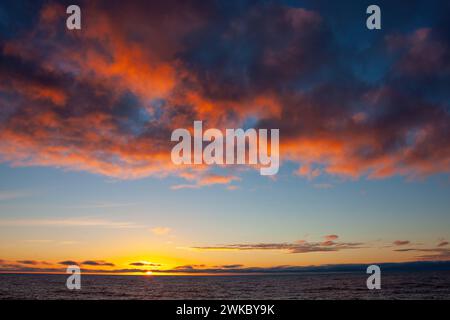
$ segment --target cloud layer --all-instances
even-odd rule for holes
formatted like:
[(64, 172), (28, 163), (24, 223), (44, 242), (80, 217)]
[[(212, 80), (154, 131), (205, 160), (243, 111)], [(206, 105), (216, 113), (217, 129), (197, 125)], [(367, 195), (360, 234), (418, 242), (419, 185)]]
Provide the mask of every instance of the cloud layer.
[[(1, 25), (0, 32), (0, 160), (15, 166), (51, 166), (74, 170), (81, 170), (123, 179), (173, 174), (182, 177), (185, 171), (172, 165), (170, 158), (170, 132), (177, 127), (191, 128), (193, 120), (203, 120), (211, 127), (223, 128), (244, 126), (251, 121), (260, 128), (280, 128), (282, 160), (298, 163), (300, 175), (312, 178), (322, 174), (358, 177), (382, 178), (397, 175), (413, 177), (450, 172), (450, 117), (449, 113), (450, 53), (448, 19), (444, 19), (450, 12), (448, 4), (439, 1), (434, 4), (442, 15), (426, 26), (416, 27), (406, 33), (401, 25), (372, 40), (364, 50), (343, 45), (318, 6), (309, 3), (309, 9), (290, 7), (276, 1), (270, 3), (230, 1), (204, 3), (170, 0), (163, 3), (144, 1), (123, 2), (97, 1), (82, 2), (83, 28), (79, 33), (64, 30), (65, 8), (54, 2), (35, 2), (35, 19), (25, 19), (31, 12), (16, 12), (6, 4), (4, 10), (17, 20), (18, 32)], [(231, 183), (236, 177), (221, 178), (211, 175), (174, 188), (195, 188), (206, 185)], [(373, 75), (368, 71), (376, 67), (381, 74)]]
[[(214, 266), (200, 265), (193, 265), (181, 266), (169, 269), (162, 269), (126, 268), (118, 269), (81, 269), (84, 274), (94, 273), (113, 274), (147, 274), (150, 272), (153, 274), (223, 274), (276, 274), (291, 273), (314, 272), (345, 272), (358, 271), (364, 274), (368, 265), (364, 264), (341, 264), (314, 266), (297, 266), (285, 265), (270, 267), (248, 267), (238, 264), (233, 265)], [(394, 263), (377, 263), (385, 271), (412, 271), (435, 270), (448, 270), (450, 261), (416, 261), (412, 262)], [(38, 267), (7, 263), (9, 262), (0, 259), (0, 273), (15, 272), (20, 272), (29, 273), (38, 272), (65, 273), (65, 268)]]
[[(332, 252), (350, 249), (356, 249), (365, 247), (363, 243), (351, 242), (335, 242), (331, 240), (326, 240), (322, 242), (309, 242), (302, 240), (300, 240), (294, 243), (265, 243), (243, 244), (232, 244), (213, 246), (201, 246), (193, 247), (193, 249), (204, 250), (240, 250), (244, 251), (253, 250), (279, 250), (286, 251), (290, 253), (302, 253), (325, 252)], [(332, 235), (335, 240), (337, 236)]]

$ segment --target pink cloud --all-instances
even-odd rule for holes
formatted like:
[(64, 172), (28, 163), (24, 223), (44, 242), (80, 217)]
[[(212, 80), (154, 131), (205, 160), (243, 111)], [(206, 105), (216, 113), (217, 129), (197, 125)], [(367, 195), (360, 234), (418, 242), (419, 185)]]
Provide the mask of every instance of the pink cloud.
[(396, 240), (392, 243), (396, 246), (401, 246), (410, 244), (410, 241), (406, 240)]

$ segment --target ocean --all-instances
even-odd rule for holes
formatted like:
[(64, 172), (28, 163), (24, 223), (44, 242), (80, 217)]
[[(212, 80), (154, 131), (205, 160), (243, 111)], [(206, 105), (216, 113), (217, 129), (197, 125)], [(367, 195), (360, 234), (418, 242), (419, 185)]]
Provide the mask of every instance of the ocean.
[(107, 275), (82, 275), (81, 282), (81, 290), (67, 290), (66, 285), (67, 275), (43, 274), (0, 274), (0, 299), (37, 299), (41, 300), (58, 299), (121, 299), (144, 300), (173, 299), (269, 299), (273, 300), (284, 299), (446, 299), (450, 299), (450, 271), (423, 271), (419, 272), (390, 272), (382, 274), (380, 290), (368, 290), (366, 286), (367, 274), (338, 272), (332, 273), (305, 273), (292, 275), (242, 275), (220, 276), (129, 276)]

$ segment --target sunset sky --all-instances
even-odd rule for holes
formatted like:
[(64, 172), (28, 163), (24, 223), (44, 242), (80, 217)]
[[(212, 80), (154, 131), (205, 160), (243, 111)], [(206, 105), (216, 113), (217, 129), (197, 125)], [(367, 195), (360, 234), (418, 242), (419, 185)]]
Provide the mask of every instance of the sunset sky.
[[(174, 1), (5, 1), (0, 2), (0, 272), (53, 272), (75, 263), (92, 272), (142, 273), (148, 270), (171, 273), (196, 273), (204, 270), (216, 273), (252, 268), (263, 270), (311, 265), (394, 262), (450, 259), (450, 3), (446, 1)], [(276, 176), (261, 176), (258, 169), (250, 166), (173, 165), (170, 156), (172, 131), (177, 128), (192, 128), (194, 120), (202, 120), (206, 128), (280, 128), (280, 170)], [(366, 29), (366, 6), (376, 2), (382, 9), (382, 30)], [(82, 30), (66, 30), (66, 7), (77, 2), (82, 12)]]

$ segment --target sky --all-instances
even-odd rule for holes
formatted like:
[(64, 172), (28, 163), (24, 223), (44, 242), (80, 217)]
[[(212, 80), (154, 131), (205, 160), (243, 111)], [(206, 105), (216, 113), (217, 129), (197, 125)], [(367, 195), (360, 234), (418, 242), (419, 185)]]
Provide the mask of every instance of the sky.
[[(373, 1), (151, 1), (80, 1), (82, 30), (66, 29), (66, 7), (74, 2), (54, 1), (6, 1), (0, 3), (0, 272), (56, 272), (76, 263), (89, 272), (179, 274), (287, 270), (307, 266), (450, 260), (450, 104), (450, 4), (446, 1), (375, 1), (381, 8), (382, 30), (366, 29), (366, 9)], [(171, 132), (177, 128), (192, 129), (194, 120), (202, 120), (205, 128), (280, 129), (280, 170), (276, 176), (261, 176), (257, 167), (245, 165), (175, 165), (171, 160)]]

